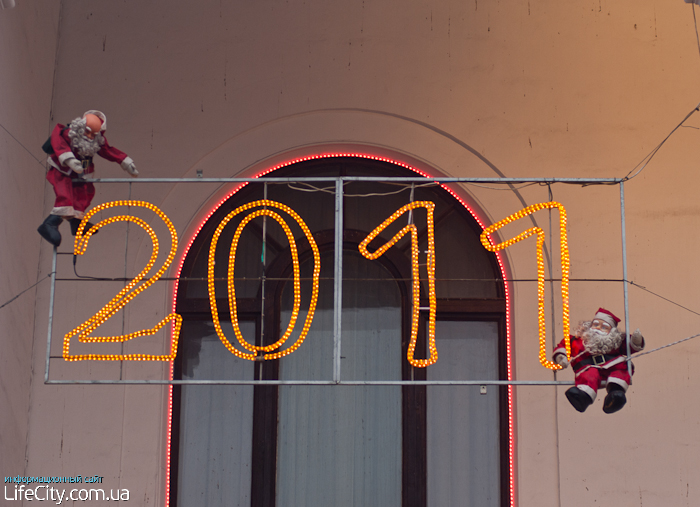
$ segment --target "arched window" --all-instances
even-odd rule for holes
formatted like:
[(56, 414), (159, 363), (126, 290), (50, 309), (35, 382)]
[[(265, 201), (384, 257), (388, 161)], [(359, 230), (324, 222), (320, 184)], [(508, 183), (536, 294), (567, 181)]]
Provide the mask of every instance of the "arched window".
[[(177, 310), (184, 318), (174, 375), (177, 379), (275, 380), (275, 384), (239, 385), (175, 385), (173, 393), (170, 505), (278, 507), (305, 505), (347, 507), (505, 506), (511, 503), (510, 437), (508, 391), (506, 386), (432, 385), (415, 381), (490, 380), (507, 379), (506, 307), (502, 277), (496, 258), (479, 243), (480, 225), (450, 193), (426, 179), (425, 184), (401, 185), (372, 181), (349, 181), (344, 184), (341, 385), (317, 385), (334, 377), (334, 183), (248, 184), (219, 207), (201, 230), (185, 258), (177, 298)], [(250, 362), (232, 355), (221, 342), (213, 326), (206, 282), (209, 248), (215, 228), (228, 213), (243, 204), (265, 198), (282, 203), (296, 211), (307, 224), (320, 250), (321, 264), (318, 304), (309, 333), (301, 347), (282, 359)], [(257, 217), (244, 228), (236, 250), (235, 278), (237, 312), (241, 333), (250, 341), (263, 346), (275, 342), (286, 329), (293, 307), (292, 266), (289, 244), (281, 227), (274, 220)], [(411, 330), (411, 242), (407, 235), (376, 261), (361, 257), (357, 245), (399, 207), (418, 199), (435, 202), (436, 277), (438, 362), (426, 368), (413, 368), (406, 359)], [(274, 177), (415, 176), (413, 172), (391, 163), (354, 157), (338, 157), (296, 163), (273, 172)], [(232, 236), (243, 215), (232, 220), (220, 236), (216, 253), (216, 292), (222, 330), (235, 343), (228, 307), (226, 273)], [(293, 225), (300, 261), (303, 308), (296, 323), (299, 329), (306, 316), (314, 262), (308, 242)], [(421, 317), (416, 358), (427, 358), (428, 282), (421, 280)], [(412, 217), (418, 228), (420, 249), (426, 251), (426, 213), (416, 209)], [(372, 243), (373, 250), (394, 235), (389, 232)], [(309, 381), (304, 385), (284, 385), (284, 381)], [(383, 380), (383, 385), (362, 383)]]

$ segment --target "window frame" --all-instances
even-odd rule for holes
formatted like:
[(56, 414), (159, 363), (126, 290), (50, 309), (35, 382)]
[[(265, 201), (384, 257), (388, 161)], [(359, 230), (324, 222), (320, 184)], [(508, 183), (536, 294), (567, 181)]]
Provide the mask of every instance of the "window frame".
[[(402, 507), (424, 507), (427, 503), (427, 385), (402, 385), (402, 456)], [(278, 385), (255, 385), (253, 408), (253, 445), (251, 493), (251, 507), (272, 507), (276, 505), (276, 466)], [(507, 379), (507, 309), (503, 283), (497, 283), (498, 298), (437, 299), (437, 320), (485, 320), (498, 322), (498, 379)], [(414, 368), (405, 360), (411, 328), (410, 265), (400, 253), (391, 249), (375, 262), (381, 262), (395, 277), (401, 293), (402, 309), (402, 379), (426, 380), (426, 368)], [(508, 386), (498, 386), (499, 396), (500, 497), (502, 506), (511, 505), (510, 426), (508, 395)], [(188, 279), (184, 278), (178, 291), (177, 310), (185, 319), (206, 320), (211, 318), (208, 298), (186, 298)], [(280, 301), (284, 282), (278, 281), (267, 287), (274, 297), (266, 299), (264, 328), (266, 341), (279, 334)], [(260, 304), (259, 293), (257, 298), (237, 299), (239, 320), (256, 320), (256, 336), (260, 336)], [(177, 505), (178, 438), (172, 439), (170, 464), (170, 505)], [(286, 249), (281, 249), (276, 260), (270, 266), (270, 278), (282, 278), (289, 275), (291, 260)], [(279, 380), (279, 360), (261, 362), (255, 370), (255, 379)], [(172, 435), (178, 435), (180, 428), (180, 395), (182, 386), (176, 384), (173, 390)], [(343, 249), (355, 249), (369, 231), (343, 230)], [(209, 246), (203, 238), (209, 238), (218, 222), (210, 219), (202, 228), (193, 246), (198, 251)], [(439, 222), (454, 211), (460, 213), (476, 232), (480, 233), (479, 225), (467, 211), (455, 203), (449, 211), (436, 219), (436, 229)], [(316, 242), (322, 250), (332, 249), (335, 232), (331, 230), (315, 233)], [(417, 356), (423, 357), (427, 351), (425, 332), (426, 311), (422, 311)], [(197, 256), (195, 250), (190, 250), (183, 264), (182, 273), (189, 273)], [(182, 360), (179, 355), (174, 364), (174, 378), (182, 378)], [(310, 256), (310, 249), (304, 239), (299, 246), (300, 259)], [(489, 254), (492, 272), (497, 275), (501, 270), (495, 255)], [(220, 298), (218, 308), (226, 308), (226, 299)], [(230, 318), (221, 312), (221, 321)], [(427, 300), (421, 300), (421, 306), (427, 306)], [(447, 195), (447, 201), (454, 200), (453, 196)]]

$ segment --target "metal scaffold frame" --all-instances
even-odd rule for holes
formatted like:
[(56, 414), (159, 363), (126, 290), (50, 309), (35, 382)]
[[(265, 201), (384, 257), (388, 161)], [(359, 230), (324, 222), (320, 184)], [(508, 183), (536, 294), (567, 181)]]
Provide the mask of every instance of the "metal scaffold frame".
[[(315, 381), (307, 380), (95, 380), (60, 380), (50, 379), (50, 359), (62, 359), (62, 356), (51, 356), (54, 303), (56, 286), (57, 248), (53, 249), (50, 291), (45, 374), (45, 384), (114, 384), (137, 385), (364, 385), (497, 385), (520, 386), (573, 385), (573, 381), (505, 380), (443, 380), (361, 381), (341, 380), (340, 372), (341, 366), (342, 300), (342, 268), (343, 232), (343, 185), (348, 182), (402, 183), (407, 184), (433, 182), (442, 186), (452, 183), (501, 184), (536, 183), (546, 185), (558, 183), (580, 185), (620, 185), (620, 205), (625, 329), (629, 329), (629, 313), (624, 183), (627, 179), (615, 178), (504, 178), (410, 177), (381, 177), (349, 176), (327, 177), (262, 177), (254, 178), (109, 178), (90, 180), (95, 183), (126, 183), (131, 184), (166, 183), (218, 184), (237, 183), (334, 183), (335, 189), (334, 287), (333, 328), (334, 354), (333, 359), (333, 379)], [(628, 337), (627, 342), (628, 367), (631, 353)]]

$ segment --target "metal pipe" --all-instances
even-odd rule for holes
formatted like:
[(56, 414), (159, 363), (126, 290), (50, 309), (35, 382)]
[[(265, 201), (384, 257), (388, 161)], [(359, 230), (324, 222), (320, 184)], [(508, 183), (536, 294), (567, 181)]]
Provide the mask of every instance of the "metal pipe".
[(624, 183), (620, 182), (620, 187), (621, 228), (622, 252), (623, 274), (624, 310), (626, 338), (627, 368), (631, 377), (632, 373), (632, 362), (630, 361), (631, 353), (630, 338), (629, 315), (628, 283), (627, 260), (626, 237), (625, 207), (624, 192)]
[(46, 352), (45, 375), (45, 383), (49, 382), (49, 373), (50, 357), (52, 338), (52, 328), (54, 300), (56, 280), (57, 256), (57, 247), (54, 246), (53, 251), (51, 278), (50, 293), (49, 306), (48, 327), (47, 348)]
[[(551, 323), (551, 340), (553, 349), (557, 346), (556, 329), (555, 323), (556, 321), (554, 279), (550, 277)], [(548, 208), (548, 220), (549, 228), (548, 232), (549, 240), (549, 249), (550, 255), (546, 255), (548, 268), (551, 277), (553, 277), (553, 244), (552, 221), (552, 208)], [(551, 185), (548, 185), (548, 201), (554, 201)], [(553, 374), (556, 381), (557, 378), (557, 370), (553, 370)]]
[[(409, 200), (411, 203), (414, 201), (415, 191), (415, 183), (411, 183), (411, 188)], [(414, 210), (410, 209), (408, 215), (408, 225), (413, 225), (413, 211)], [(412, 382), (415, 378), (415, 367), (411, 364), (410, 373), (410, 379)], [(411, 288), (412, 297), (414, 296), (413, 292), (414, 288), (412, 283)], [(419, 310), (429, 310), (429, 306), (428, 308), (419, 308)]]
[[(266, 293), (265, 289), (266, 281), (266, 247), (267, 225), (267, 216), (263, 214), (262, 241), (262, 245), (261, 262), (262, 266), (261, 289), (261, 306), (260, 329), (260, 346), (265, 346), (265, 305)], [(268, 195), (268, 188), (267, 183), (264, 183), (263, 194), (263, 199), (267, 201)], [(263, 365), (260, 361), (258, 368), (258, 378), (263, 379)], [(273, 340), (277, 338), (273, 336)]]
[(48, 384), (87, 384), (104, 384), (108, 385), (117, 384), (140, 385), (327, 385), (331, 386), (342, 385), (354, 386), (373, 385), (395, 386), (414, 385), (499, 385), (532, 386), (563, 385), (574, 385), (574, 381), (518, 381), (496, 380), (466, 380), (442, 381), (438, 380), (394, 381), (344, 381), (322, 380), (316, 381), (308, 380), (187, 380), (52, 380), (44, 383)]
[(342, 297), (343, 251), (343, 180), (336, 180), (335, 203), (335, 225), (334, 264), (334, 325), (333, 329), (334, 349), (333, 378), (334, 382), (340, 382), (341, 376), (341, 347), (342, 325)]
[[(232, 177), (224, 178), (140, 178), (136, 179), (116, 178), (99, 178), (87, 180), (93, 183), (210, 183), (260, 182), (281, 183), (310, 182), (360, 181), (367, 182), (390, 182), (408, 183), (412, 182), (461, 183), (556, 183), (583, 184), (619, 184), (625, 180), (618, 178), (485, 178), (463, 177), (372, 177), (365, 176), (342, 176), (338, 177), (275, 177), (241, 178)], [(87, 181), (82, 179), (77, 181)]]
[[(125, 278), (119, 277), (115, 278), (83, 277), (81, 278), (57, 278), (57, 282), (118, 282), (131, 281), (135, 278)], [(484, 283), (503, 282), (502, 278), (441, 278), (435, 277), (435, 281), (486, 282)], [(606, 282), (619, 283), (625, 281), (621, 278), (619, 279), (597, 278), (569, 278), (569, 282)], [(208, 281), (207, 277), (161, 277), (156, 280), (157, 282), (180, 281)], [(512, 279), (506, 280), (509, 282), (537, 282), (538, 278), (524, 278)], [(293, 281), (292, 277), (266, 277), (266, 281)], [(260, 277), (234, 277), (238, 281), (259, 281)], [(383, 278), (365, 278), (354, 278), (360, 281), (383, 281)], [(562, 278), (543, 278), (547, 282), (561, 282)], [(213, 281), (227, 281), (228, 277), (214, 277)], [(394, 278), (394, 280), (405, 281), (411, 281), (410, 277), (406, 278)], [(302, 281), (313, 280), (309, 277), (301, 277)], [(153, 277), (145, 277), (141, 279), (148, 282)], [(330, 277), (320, 277), (319, 280), (330, 280)]]

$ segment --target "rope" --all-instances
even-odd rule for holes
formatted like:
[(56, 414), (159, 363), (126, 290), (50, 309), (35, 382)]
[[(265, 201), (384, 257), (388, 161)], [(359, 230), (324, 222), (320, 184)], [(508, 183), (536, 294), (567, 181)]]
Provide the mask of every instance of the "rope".
[(650, 354), (657, 351), (670, 347), (700, 336), (700, 334), (696, 334), (669, 344), (647, 351), (635, 354), (627, 359), (627, 361), (631, 361), (631, 360), (644, 355)]

